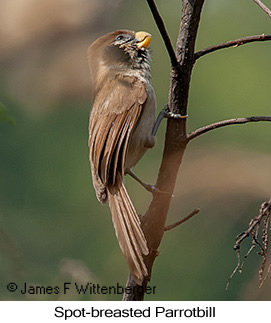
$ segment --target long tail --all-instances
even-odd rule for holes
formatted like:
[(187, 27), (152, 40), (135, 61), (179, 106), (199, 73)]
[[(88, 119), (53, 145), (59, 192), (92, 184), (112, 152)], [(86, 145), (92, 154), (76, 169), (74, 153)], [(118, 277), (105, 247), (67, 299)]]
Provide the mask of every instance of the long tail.
[(140, 221), (123, 183), (123, 181), (117, 190), (108, 190), (108, 194), (109, 206), (111, 210), (113, 223), (120, 247), (129, 265), (130, 271), (137, 283), (142, 284), (143, 279), (148, 273), (143, 259), (143, 255), (147, 255), (149, 253), (145, 237), (140, 226)]

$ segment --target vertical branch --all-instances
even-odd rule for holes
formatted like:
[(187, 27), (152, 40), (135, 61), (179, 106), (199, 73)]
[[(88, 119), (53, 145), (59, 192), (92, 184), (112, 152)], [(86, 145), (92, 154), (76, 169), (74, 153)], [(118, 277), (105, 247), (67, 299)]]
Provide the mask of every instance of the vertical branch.
[[(200, 18), (200, 15), (204, 0), (183, 0), (182, 16), (176, 47), (176, 56), (179, 63), (179, 69), (173, 68), (171, 71), (169, 98), (169, 106), (171, 111), (178, 114), (185, 115), (187, 114), (187, 106), (191, 72), (193, 67), (195, 42)], [(185, 134), (185, 129), (183, 129), (183, 134)]]
[[(186, 119), (168, 119), (163, 156), (158, 176), (156, 185), (159, 190), (168, 192), (171, 194), (163, 196), (159, 195), (154, 195), (148, 210), (142, 220), (142, 226), (148, 245), (149, 253), (145, 258), (145, 263), (147, 267), (149, 275), (148, 279), (144, 279), (143, 288), (147, 286), (148, 281), (150, 280), (153, 264), (155, 259), (158, 254), (158, 248), (163, 237), (165, 224), (177, 176), (186, 147)], [(194, 62), (194, 51), (195, 43), (201, 11), (203, 6), (204, 0), (183, 0), (182, 11), (182, 16), (176, 48), (176, 57), (179, 65), (172, 67), (171, 72), (169, 95), (169, 107), (172, 113), (186, 115), (191, 74)], [(143, 300), (144, 295), (133, 294), (124, 294), (123, 300)], [(137, 286), (132, 277), (128, 277), (127, 287), (133, 288)]]

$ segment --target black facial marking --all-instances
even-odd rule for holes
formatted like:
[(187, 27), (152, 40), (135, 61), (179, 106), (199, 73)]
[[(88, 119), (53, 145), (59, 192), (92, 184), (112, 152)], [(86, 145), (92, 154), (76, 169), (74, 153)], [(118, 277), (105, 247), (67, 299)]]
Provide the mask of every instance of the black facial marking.
[(114, 43), (115, 45), (119, 46), (123, 44), (127, 43), (133, 40), (134, 39), (131, 35), (127, 34), (121, 34), (119, 35), (115, 38)]

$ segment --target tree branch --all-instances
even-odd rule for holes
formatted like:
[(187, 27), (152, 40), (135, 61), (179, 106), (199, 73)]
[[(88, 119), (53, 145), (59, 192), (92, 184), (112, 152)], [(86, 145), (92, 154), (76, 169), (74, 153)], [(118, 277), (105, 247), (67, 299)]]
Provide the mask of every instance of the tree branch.
[(169, 55), (171, 61), (171, 65), (174, 67), (176, 67), (178, 66), (178, 62), (173, 48), (172, 44), (165, 27), (163, 20), (160, 15), (157, 8), (155, 3), (154, 0), (147, 0), (149, 6), (151, 10), (153, 16), (155, 20), (157, 26), (163, 39), (165, 45)]
[[(148, 210), (142, 220), (142, 228), (148, 244), (149, 254), (143, 258), (148, 271), (149, 276), (144, 279), (142, 287), (146, 288), (151, 276), (153, 264), (158, 254), (158, 249), (164, 234), (165, 224), (178, 172), (186, 147), (186, 119), (168, 119), (163, 156), (156, 184), (155, 186), (161, 191), (169, 192), (169, 194), (164, 196), (155, 194), (150, 205)], [(169, 107), (170, 111), (177, 114), (186, 115), (189, 90), (191, 74), (194, 63), (194, 51), (199, 22), (204, 0), (182, 0), (182, 17), (176, 47), (176, 57), (178, 64), (177, 66), (172, 65), (169, 95)], [(143, 300), (145, 295), (139, 295), (135, 294), (124, 294), (123, 300)], [(132, 287), (137, 286), (130, 274), (126, 287)], [(157, 25), (160, 20), (155, 20)], [(154, 2), (147, 0), (149, 4)]]
[(168, 231), (178, 226), (179, 225), (180, 225), (187, 221), (195, 215), (199, 213), (201, 209), (197, 208), (195, 209), (188, 215), (182, 219), (170, 225), (165, 226), (164, 231)]
[(187, 137), (187, 143), (199, 136), (205, 133), (218, 128), (230, 125), (241, 124), (252, 122), (267, 121), (271, 121), (271, 116), (253, 116), (249, 117), (239, 118), (225, 120), (217, 122), (197, 129), (190, 133)]
[(253, 0), (256, 4), (260, 6), (261, 10), (262, 8), (266, 14), (268, 14), (269, 17), (271, 17), (271, 13), (270, 9), (259, 0)]
[(195, 53), (194, 58), (195, 61), (199, 58), (205, 55), (221, 49), (232, 47), (236, 47), (249, 43), (262, 41), (266, 41), (271, 40), (271, 35), (267, 35), (261, 34), (263, 35), (258, 35), (245, 37), (234, 40), (229, 41), (216, 45), (211, 46), (204, 49)]

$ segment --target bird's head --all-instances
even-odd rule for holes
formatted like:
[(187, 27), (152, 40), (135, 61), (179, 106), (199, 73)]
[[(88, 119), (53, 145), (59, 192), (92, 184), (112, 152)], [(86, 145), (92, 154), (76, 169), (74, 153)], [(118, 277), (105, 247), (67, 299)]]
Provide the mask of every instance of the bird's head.
[(151, 40), (151, 36), (149, 33), (141, 31), (139, 32), (135, 32), (127, 30), (119, 30), (107, 34), (99, 38), (91, 44), (88, 50), (88, 60), (93, 84), (99, 83), (106, 77), (111, 74), (122, 72), (131, 73), (138, 70), (145, 78), (150, 78), (150, 56), (148, 47)]

